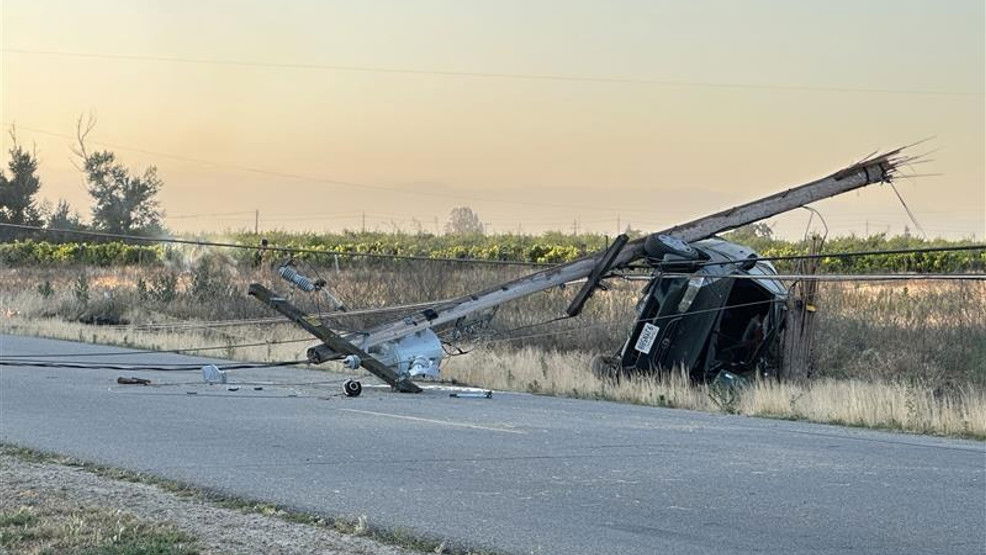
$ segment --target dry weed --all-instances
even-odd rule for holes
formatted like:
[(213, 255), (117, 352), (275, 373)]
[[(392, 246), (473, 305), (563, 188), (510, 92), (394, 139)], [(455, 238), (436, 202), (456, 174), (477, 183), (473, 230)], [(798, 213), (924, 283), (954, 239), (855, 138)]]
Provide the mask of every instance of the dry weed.
[[(822, 379), (803, 384), (768, 380), (756, 380), (740, 390), (737, 402), (725, 410), (745, 415), (792, 419), (933, 434), (986, 439), (986, 393), (970, 386), (957, 393), (942, 394), (925, 385), (896, 382)], [(448, 361), (444, 372), (447, 378), (482, 387), (583, 398), (594, 398), (648, 405), (716, 412), (722, 408), (710, 397), (708, 386), (693, 384), (680, 372), (653, 376), (637, 376), (616, 381), (599, 378), (589, 370), (590, 355), (583, 353), (542, 351), (533, 347), (510, 352), (486, 351)]]

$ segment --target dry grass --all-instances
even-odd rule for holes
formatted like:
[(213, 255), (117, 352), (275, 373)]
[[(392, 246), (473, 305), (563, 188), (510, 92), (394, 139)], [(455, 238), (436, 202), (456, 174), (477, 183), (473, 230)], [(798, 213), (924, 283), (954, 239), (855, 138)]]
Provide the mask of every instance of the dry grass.
[(969, 384), (986, 388), (986, 282), (950, 283), (900, 284), (825, 284), (821, 287), (815, 352), (820, 376), (839, 378), (854, 377), (872, 380), (894, 381), (901, 380), (925, 382), (943, 389), (959, 390)]
[(20, 498), (0, 499), (0, 551), (14, 553), (81, 553), (128, 554), (166, 553), (171, 554), (198, 553), (197, 540), (169, 523), (141, 519), (127, 512), (96, 506), (82, 506), (52, 493), (27, 492)]
[(986, 439), (986, 392), (969, 387), (949, 395), (940, 395), (930, 387), (899, 382), (895, 383), (823, 379), (803, 384), (760, 381), (741, 393), (736, 409), (738, 413), (754, 416), (775, 417), (931, 434)]
[(605, 399), (638, 404), (708, 411), (726, 411), (745, 415), (802, 420), (939, 435), (986, 439), (986, 393), (970, 386), (957, 393), (942, 396), (931, 387), (917, 384), (821, 379), (803, 384), (756, 380), (740, 390), (737, 401), (723, 406), (712, 399), (708, 386), (691, 383), (682, 373), (625, 378), (617, 382), (597, 377), (588, 369), (591, 356), (584, 353), (545, 352), (532, 347), (510, 352), (487, 351), (449, 360), (444, 371), (446, 377), (474, 385), (499, 389), (582, 398)]

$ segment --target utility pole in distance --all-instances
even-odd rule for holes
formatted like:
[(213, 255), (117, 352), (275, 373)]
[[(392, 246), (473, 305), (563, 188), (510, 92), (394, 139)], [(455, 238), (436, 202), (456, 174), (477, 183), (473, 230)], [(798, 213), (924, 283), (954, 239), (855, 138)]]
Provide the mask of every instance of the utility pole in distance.
[(255, 209), (255, 218), (254, 233), (255, 235), (259, 235), (259, 209)]

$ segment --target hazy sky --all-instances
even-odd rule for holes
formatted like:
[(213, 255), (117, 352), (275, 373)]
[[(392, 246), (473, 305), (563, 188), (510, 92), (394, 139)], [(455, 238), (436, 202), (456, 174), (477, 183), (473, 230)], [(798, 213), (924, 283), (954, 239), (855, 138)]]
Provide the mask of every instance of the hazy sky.
[[(943, 174), (900, 181), (898, 187), (930, 235), (983, 237), (986, 230), (984, 86), (984, 0), (505, 1), (91, 1), (2, 0), (2, 123), (17, 123), (19, 141), (38, 146), (45, 199), (64, 198), (88, 215), (88, 200), (70, 151), (75, 119), (83, 112), (99, 116), (92, 146), (107, 146), (136, 169), (156, 164), (166, 183), (160, 198), (172, 230), (253, 227), (253, 209), (260, 208), (262, 228), (311, 229), (359, 228), (364, 211), (368, 228), (434, 229), (454, 205), (470, 205), (497, 231), (581, 228), (613, 234), (619, 223), (654, 230), (825, 175), (872, 152), (935, 136), (917, 151), (938, 150), (914, 172)], [(833, 233), (901, 232), (908, 219), (892, 191), (881, 186), (818, 205)], [(786, 234), (803, 233), (808, 213), (802, 210), (775, 223)]]

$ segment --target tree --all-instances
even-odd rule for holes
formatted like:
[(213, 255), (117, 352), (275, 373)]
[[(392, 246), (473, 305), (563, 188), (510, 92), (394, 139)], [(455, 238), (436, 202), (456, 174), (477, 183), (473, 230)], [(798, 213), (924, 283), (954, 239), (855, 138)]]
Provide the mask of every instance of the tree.
[[(81, 221), (81, 217), (77, 211), (73, 211), (67, 201), (60, 199), (53, 210), (51, 210), (46, 219), (45, 227), (49, 229), (57, 229), (71, 231), (86, 230), (86, 225)], [(49, 232), (47, 236), (54, 241), (61, 242), (76, 240), (78, 239), (78, 235), (70, 233), (55, 233)]]
[(729, 241), (744, 245), (758, 252), (766, 250), (776, 243), (771, 225), (765, 222), (757, 222), (739, 227), (724, 234), (724, 238)]
[(95, 121), (91, 116), (85, 124), (80, 116), (77, 127), (78, 153), (83, 163), (82, 170), (86, 177), (88, 190), (94, 201), (92, 209), (92, 227), (98, 230), (113, 233), (150, 235), (163, 231), (161, 223), (162, 214), (156, 196), (164, 182), (158, 177), (156, 167), (150, 166), (140, 176), (134, 175), (123, 164), (116, 161), (115, 154), (109, 151), (88, 152), (84, 141), (94, 127)]
[(757, 222), (738, 227), (732, 233), (739, 237), (748, 237), (756, 239), (771, 240), (773, 239), (773, 230), (770, 224), (763, 222)]
[(80, 230), (85, 228), (85, 225), (81, 222), (81, 218), (77, 211), (72, 211), (70, 206), (67, 201), (60, 199), (48, 219), (45, 227), (59, 229)]
[(8, 166), (10, 173), (10, 178), (0, 169), (0, 222), (6, 223), (37, 226), (41, 224), (41, 216), (34, 198), (40, 187), (40, 180), (36, 175), (38, 163), (35, 153), (27, 151), (17, 143), (15, 132), (12, 128), (9, 133), (14, 145), (9, 149), (10, 158)]
[(456, 207), (451, 210), (447, 221), (445, 225), (445, 232), (448, 234), (484, 234), (484, 227), (477, 213), (468, 207)]

